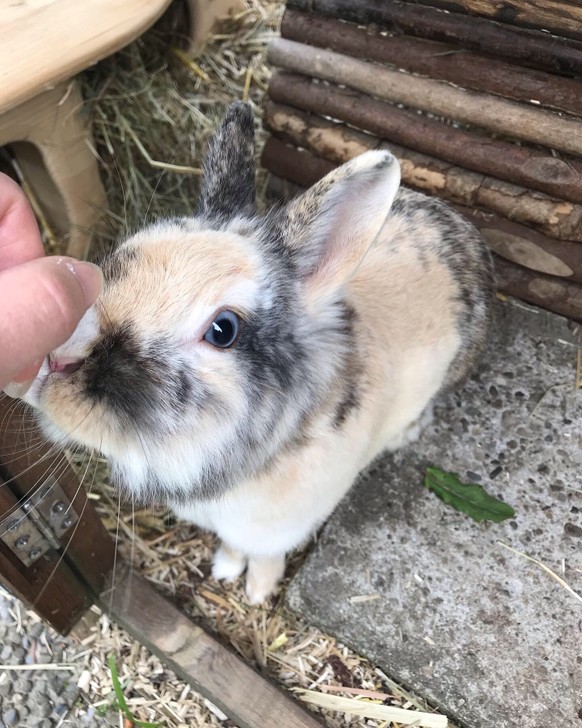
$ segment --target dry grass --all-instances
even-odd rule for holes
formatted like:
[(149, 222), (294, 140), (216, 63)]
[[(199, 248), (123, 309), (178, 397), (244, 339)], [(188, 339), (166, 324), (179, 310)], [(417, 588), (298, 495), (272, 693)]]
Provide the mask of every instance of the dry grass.
[[(263, 59), (268, 40), (277, 28), (283, 8), (281, 0), (247, 0), (247, 10), (226, 25), (194, 63), (178, 50), (183, 19), (177, 6), (154, 29), (124, 51), (84, 74), (83, 88), (94, 123), (95, 144), (110, 202), (105, 245), (160, 215), (191, 214), (195, 208), (202, 157), (207, 140), (230, 101), (248, 97), (255, 109), (260, 150), (261, 142), (260, 111), (270, 72)], [(390, 681), (380, 670), (331, 638), (287, 612), (282, 601), (284, 586), (270, 608), (248, 607), (240, 584), (225, 586), (207, 578), (215, 538), (188, 525), (171, 523), (167, 512), (151, 510), (133, 511), (119, 502), (108, 481), (105, 463), (94, 462), (86, 480), (107, 527), (117, 540), (122, 556), (188, 613), (197, 617), (229, 643), (241, 656), (288, 688), (324, 689), (326, 685), (348, 687), (347, 698), (370, 699), (370, 691), (390, 696), (386, 702), (399, 707), (429, 709)], [(81, 715), (89, 706), (107, 714), (114, 696), (106, 657), (115, 653), (130, 709), (141, 720), (155, 721), (168, 728), (233, 725), (224, 716), (172, 675), (140, 645), (102, 615), (85, 639), (80, 653), (87, 667), (81, 680), (85, 704), (78, 709)], [(325, 720), (329, 726), (396, 726), (398, 725), (325, 710)], [(288, 571), (292, 573), (302, 560), (299, 555)], [(110, 712), (114, 724), (118, 718)]]
[[(325, 691), (328, 685), (335, 695), (340, 687), (347, 687), (340, 694), (355, 700), (368, 699), (378, 701), (384, 695), (388, 705), (430, 711), (429, 707), (394, 683), (382, 671), (334, 639), (289, 612), (283, 604), (284, 587), (303, 560), (300, 553), (289, 566), (287, 579), (270, 605), (251, 608), (245, 601), (242, 581), (229, 585), (216, 582), (209, 577), (211, 557), (215, 546), (215, 537), (188, 524), (174, 523), (170, 513), (163, 509), (134, 510), (120, 502), (118, 495), (108, 481), (106, 463), (95, 460), (85, 477), (92, 484), (90, 496), (94, 500), (108, 530), (117, 540), (121, 556), (188, 614), (199, 619), (250, 663), (285, 687)], [(102, 710), (112, 704), (112, 690), (107, 661), (108, 654), (117, 654), (121, 679), (127, 681), (127, 698), (131, 711), (142, 720), (159, 721), (167, 728), (182, 728), (186, 726), (229, 726), (233, 724), (221, 717), (220, 712), (178, 680), (141, 646), (136, 644), (126, 633), (102, 615), (83, 644), (91, 650), (86, 695), (87, 704)], [(331, 728), (374, 726), (398, 728), (400, 724), (382, 722), (311, 706)], [(78, 471), (86, 472), (86, 461), (78, 460)]]
[(175, 5), (155, 28), (125, 50), (88, 71), (83, 78), (83, 89), (93, 121), (95, 143), (111, 208), (107, 219), (108, 237), (111, 241), (161, 216), (191, 214), (195, 211), (202, 161), (207, 142), (231, 101), (243, 98), (251, 103), (256, 113), (257, 150), (261, 149), (263, 136), (260, 117), (263, 94), (266, 90), (270, 72), (264, 60), (266, 46), (278, 27), (283, 8), (280, 0), (247, 0), (247, 8), (234, 19), (226, 22), (201, 56), (191, 61), (180, 48), (185, 43), (178, 30), (185, 26), (180, 4)]

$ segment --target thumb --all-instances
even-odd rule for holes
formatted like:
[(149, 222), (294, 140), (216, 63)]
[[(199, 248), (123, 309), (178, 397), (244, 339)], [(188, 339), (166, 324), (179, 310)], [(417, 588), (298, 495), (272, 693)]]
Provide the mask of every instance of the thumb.
[(66, 341), (74, 331), (81, 318), (98, 297), (102, 284), (102, 274), (97, 266), (65, 257), (46, 257), (33, 260), (0, 273), (0, 388), (15, 378), (21, 380), (34, 378), (43, 358), (52, 350)]

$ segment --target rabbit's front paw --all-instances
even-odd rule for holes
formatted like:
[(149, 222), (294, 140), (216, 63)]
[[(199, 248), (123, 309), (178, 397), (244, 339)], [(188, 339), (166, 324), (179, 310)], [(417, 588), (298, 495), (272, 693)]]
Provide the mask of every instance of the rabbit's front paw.
[(246, 595), (249, 603), (253, 605), (261, 604), (273, 592), (284, 573), (285, 565), (285, 559), (283, 554), (282, 556), (266, 557), (253, 557), (249, 559), (246, 583)]
[(246, 559), (242, 553), (222, 543), (214, 555), (212, 567), (212, 575), (216, 580), (235, 581), (243, 572), (246, 565)]

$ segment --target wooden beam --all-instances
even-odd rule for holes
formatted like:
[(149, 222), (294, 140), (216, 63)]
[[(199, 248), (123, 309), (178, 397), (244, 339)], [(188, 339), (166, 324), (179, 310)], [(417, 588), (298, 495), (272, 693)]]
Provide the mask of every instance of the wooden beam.
[(545, 192), (559, 198), (582, 203), (582, 161), (571, 158), (564, 160), (539, 150), (499, 140), (449, 125), (440, 121), (351, 90), (321, 82), (313, 81), (307, 77), (275, 70), (269, 86), (269, 96), (274, 101), (316, 114), (328, 116), (387, 140), (452, 163), (467, 169)]
[(395, 70), (362, 61), (337, 53), (316, 48), (282, 38), (277, 38), (270, 45), (268, 57), (270, 63), (286, 70), (339, 84), (344, 84), (354, 89), (385, 100), (421, 110), (517, 139), (563, 151), (578, 156), (582, 155), (582, 124), (579, 119), (566, 118), (552, 112), (481, 93), (456, 88), (447, 83), (418, 77)]
[(496, 57), (510, 58), (530, 66), (566, 74), (582, 74), (582, 43), (548, 34), (512, 27), (483, 18), (469, 16), (394, 0), (324, 0), (287, 0), (287, 6), (293, 8), (366, 25), (376, 25), (390, 31), (451, 43)]
[(288, 728), (321, 728), (322, 724), (284, 693), (250, 667), (239, 657), (182, 614), (173, 604), (157, 593), (151, 584), (137, 574), (131, 574), (129, 565), (122, 563), (118, 566), (113, 592), (105, 591), (100, 600), (102, 608), (134, 637), (174, 671), (179, 677), (212, 702), (234, 721), (239, 728), (272, 728), (279, 725)]
[(399, 159), (404, 183), (428, 193), (437, 195), (453, 203), (490, 210), (508, 219), (531, 226), (552, 238), (581, 242), (582, 238), (582, 206), (552, 198), (497, 179), (472, 172), (395, 144), (386, 142), (339, 124), (305, 113), (293, 108), (268, 102), (265, 108), (265, 123), (276, 135), (335, 163), (342, 163), (367, 150), (381, 148), (389, 149)]
[[(578, 243), (560, 241), (548, 238), (529, 228), (513, 222), (493, 213), (460, 205), (452, 205), (455, 209), (472, 222), (481, 232), (492, 250), (503, 258), (536, 272), (582, 283), (582, 245)], [(326, 160), (288, 145), (274, 137), (269, 137), (263, 151), (262, 165), (279, 179), (284, 179), (302, 187), (308, 187), (333, 169), (334, 165)], [(277, 181), (271, 187), (271, 191), (282, 197), (288, 196), (297, 190), (292, 188), (283, 189)]]
[(578, 81), (523, 67), (474, 53), (453, 45), (402, 35), (385, 35), (376, 27), (361, 28), (353, 24), (289, 9), (284, 14), (280, 34), (287, 39), (330, 50), (364, 60), (390, 64), (413, 73), (422, 74), (434, 79), (449, 81), (459, 86), (524, 102), (543, 106), (582, 116), (582, 84)]

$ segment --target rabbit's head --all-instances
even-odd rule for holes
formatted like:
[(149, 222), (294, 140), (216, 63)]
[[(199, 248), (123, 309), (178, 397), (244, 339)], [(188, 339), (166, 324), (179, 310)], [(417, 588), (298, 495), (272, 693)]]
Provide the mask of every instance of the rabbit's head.
[(95, 306), (90, 309), (69, 341), (50, 354), (26, 399), (38, 409), (43, 430), (56, 442), (81, 445), (107, 456), (119, 481), (137, 497), (161, 497), (177, 501), (198, 497), (213, 497), (269, 465), (281, 450), (300, 446), (302, 428), (328, 393), (350, 347), (354, 323), (344, 286), (384, 223), (400, 181), (397, 161), (387, 152), (369, 152), (337, 169), (301, 196), (261, 217), (256, 213), (253, 120), (246, 104), (232, 104), (208, 154), (199, 213), (193, 218), (168, 220), (152, 225), (122, 243), (104, 263), (105, 287)]

